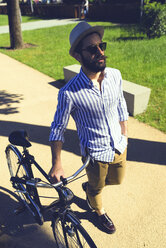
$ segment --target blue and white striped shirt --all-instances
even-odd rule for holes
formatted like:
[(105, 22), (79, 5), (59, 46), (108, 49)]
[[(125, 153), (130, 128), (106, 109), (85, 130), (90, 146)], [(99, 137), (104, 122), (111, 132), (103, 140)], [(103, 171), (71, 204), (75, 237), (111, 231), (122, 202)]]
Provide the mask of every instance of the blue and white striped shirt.
[(60, 89), (58, 96), (58, 103), (56, 112), (51, 126), (50, 141), (57, 140), (64, 142), (64, 132), (67, 126), (70, 114), (75, 121), (80, 142), (81, 153), (84, 157), (87, 151), (93, 159), (105, 162), (109, 162), (113, 161), (116, 149), (123, 153), (127, 145), (127, 138), (121, 134), (121, 127), (118, 121), (126, 121), (128, 118), (128, 112), (122, 89), (122, 78), (119, 70), (110, 68), (106, 68), (105, 71), (104, 78), (101, 85), (101, 91), (95, 87), (93, 83), (84, 73), (81, 69), (79, 74), (69, 81), (64, 87)]

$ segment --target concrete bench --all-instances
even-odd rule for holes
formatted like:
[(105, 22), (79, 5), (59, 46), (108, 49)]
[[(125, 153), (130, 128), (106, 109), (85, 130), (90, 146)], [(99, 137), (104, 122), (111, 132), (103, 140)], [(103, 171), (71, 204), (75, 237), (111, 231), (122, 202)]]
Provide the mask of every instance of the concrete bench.
[[(149, 101), (151, 90), (151, 89), (125, 80), (123, 80), (123, 91), (124, 95), (127, 105), (129, 114), (133, 116), (143, 113), (146, 109)], [(80, 69), (80, 65), (74, 64), (76, 65), (73, 65), (67, 66), (63, 68), (65, 82), (67, 82), (72, 78), (79, 73)]]

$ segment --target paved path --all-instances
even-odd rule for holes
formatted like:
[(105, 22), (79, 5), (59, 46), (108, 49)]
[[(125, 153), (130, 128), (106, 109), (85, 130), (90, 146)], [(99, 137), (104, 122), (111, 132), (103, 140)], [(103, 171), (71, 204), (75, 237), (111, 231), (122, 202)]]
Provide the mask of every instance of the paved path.
[[(32, 30), (36, 29), (52, 27), (57, 26), (70, 24), (75, 23), (81, 20), (77, 19), (71, 18), (73, 19), (56, 19), (46, 20), (30, 22), (26, 23), (22, 23), (21, 26), (22, 31), (28, 30)], [(0, 34), (7, 33), (9, 32), (9, 26), (7, 25), (5, 26), (0, 26)]]
[[(84, 177), (70, 185), (77, 197), (73, 208), (78, 214), (84, 226), (96, 242), (98, 248), (162, 248), (166, 247), (166, 209), (165, 205), (166, 201), (166, 135), (159, 131), (132, 118), (129, 118), (129, 137), (128, 164), (125, 179), (122, 185), (117, 186), (107, 187), (103, 192), (103, 200), (106, 210), (113, 220), (116, 226), (117, 230), (115, 234), (109, 235), (101, 231), (95, 224), (94, 216), (86, 211), (85, 196), (81, 188), (81, 184), (86, 178)], [(16, 217), (13, 213), (14, 208), (18, 205), (17, 201), (12, 192), (12, 188), (9, 181), (9, 173), (7, 167), (5, 155), (5, 148), (8, 143), (8, 135), (12, 130), (21, 129), (26, 129), (29, 133), (32, 144), (30, 151), (41, 165), (48, 172), (51, 165), (51, 156), (48, 141), (49, 127), (53, 117), (57, 102), (57, 96), (60, 84), (53, 79), (7, 56), (0, 53), (0, 151), (0, 231), (0, 247), (5, 248), (55, 248), (54, 241), (50, 225), (50, 221), (47, 217), (43, 226), (38, 226), (27, 212), (25, 212)], [(65, 172), (67, 176), (74, 172), (81, 164), (78, 141), (74, 121), (70, 119), (66, 135), (66, 142), (63, 148), (62, 157)], [(42, 195), (47, 195), (51, 196), (55, 192), (48, 190), (41, 190)], [(42, 198), (43, 204), (49, 203), (47, 199)], [(36, 177), (40, 176), (35, 172)]]

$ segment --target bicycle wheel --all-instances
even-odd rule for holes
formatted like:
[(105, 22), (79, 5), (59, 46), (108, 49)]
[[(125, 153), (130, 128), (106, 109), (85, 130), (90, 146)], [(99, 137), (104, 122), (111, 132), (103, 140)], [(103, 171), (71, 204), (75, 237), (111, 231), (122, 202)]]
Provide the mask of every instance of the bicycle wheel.
[(79, 222), (72, 220), (73, 219), (73, 215), (70, 220), (70, 214), (68, 214), (68, 217), (63, 220), (63, 216), (62, 215), (62, 220), (59, 216), (55, 217), (54, 218), (52, 222), (52, 227), (56, 243), (57, 247), (58, 248), (77, 248), (75, 247), (84, 248), (97, 248), (95, 244), (89, 235), (82, 226)]
[[(26, 185), (19, 183), (13, 183), (15, 184), (14, 188), (16, 188), (17, 192), (23, 203), (28, 209), (31, 213), (37, 222), (38, 224), (42, 225), (43, 223), (43, 217), (41, 213), (39, 205), (40, 203), (37, 191), (34, 187)], [(11, 178), (12, 177), (16, 177), (27, 180), (33, 178), (32, 170), (28, 166), (21, 163), (22, 157), (22, 156), (20, 152), (17, 148), (12, 145), (8, 145), (6, 149), (6, 154), (7, 162)]]

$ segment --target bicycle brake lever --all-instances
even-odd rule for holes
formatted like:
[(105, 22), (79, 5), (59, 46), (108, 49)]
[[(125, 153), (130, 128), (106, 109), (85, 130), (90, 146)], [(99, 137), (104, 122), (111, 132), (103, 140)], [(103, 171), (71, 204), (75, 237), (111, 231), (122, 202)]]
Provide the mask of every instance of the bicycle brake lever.
[(60, 180), (62, 181), (63, 185), (67, 185), (67, 179), (62, 177), (61, 175)]

